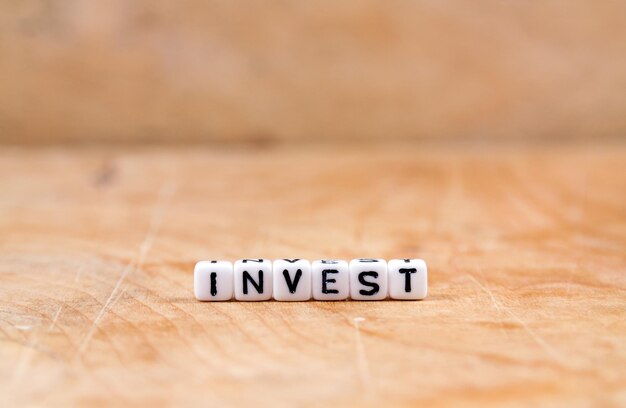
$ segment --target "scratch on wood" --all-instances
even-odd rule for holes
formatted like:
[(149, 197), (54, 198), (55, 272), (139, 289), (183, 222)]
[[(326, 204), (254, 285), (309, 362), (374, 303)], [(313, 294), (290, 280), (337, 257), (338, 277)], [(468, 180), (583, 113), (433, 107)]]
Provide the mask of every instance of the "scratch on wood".
[(84, 268), (84, 264), (83, 264), (77, 269), (76, 274), (74, 279), (74, 283), (78, 283), (81, 274)]
[(141, 268), (147, 255), (150, 250), (155, 239), (163, 219), (167, 205), (175, 193), (176, 186), (170, 183), (165, 183), (160, 189), (154, 207), (153, 213), (148, 231), (144, 239), (139, 248), (138, 256), (127, 264), (123, 270), (108, 298), (96, 317), (82, 341), (78, 350), (79, 355), (85, 352), (92, 337), (101, 320), (115, 303), (122, 293), (118, 293), (122, 284), (128, 276), (136, 269)]
[[(492, 303), (494, 307), (499, 313), (503, 313), (503, 309), (497, 301), (493, 293), (489, 287), (480, 283), (473, 275), (469, 274), (467, 275), (483, 290), (489, 295)], [(507, 337), (508, 337), (508, 333), (504, 329), (504, 325), (502, 319), (498, 318), (501, 333)]]
[(51, 331), (52, 331), (59, 317), (64, 304), (62, 304), (57, 311), (50, 325), (48, 330)]
[(524, 322), (522, 319), (511, 310), (503, 305), (499, 304), (490, 289), (484, 285), (472, 275), (468, 274), (469, 277), (484, 291), (490, 296), (497, 310), (502, 310), (519, 323), (533, 340), (551, 357), (558, 363), (563, 366), (567, 366), (567, 361), (563, 355), (550, 345)]
[(566, 295), (570, 295), (572, 284), (573, 278), (575, 273), (578, 269), (580, 264), (580, 255), (577, 255), (573, 264), (569, 266), (568, 270), (568, 276), (566, 282)]
[(353, 320), (355, 331), (356, 355), (356, 366), (358, 371), (360, 382), (361, 380), (362, 385), (366, 385), (370, 383), (371, 377), (369, 369), (369, 365), (366, 354), (365, 349), (361, 336), (359, 325), (359, 323), (364, 322), (366, 319), (362, 317), (354, 317)]
[(542, 203), (533, 202), (533, 198), (530, 193), (525, 193), (520, 186), (525, 184), (525, 172), (518, 173), (514, 170), (513, 173), (517, 179), (517, 185), (512, 185), (512, 176), (503, 172), (498, 173), (500, 181), (498, 185), (506, 194), (506, 196), (514, 209), (520, 214), (520, 222), (527, 224), (529, 223), (541, 228), (552, 225), (555, 221), (550, 215), (545, 213), (545, 209), (540, 204)]
[(30, 365), (34, 355), (36, 342), (38, 338), (38, 334), (35, 330), (31, 336), (30, 340), (24, 349), (20, 357), (19, 363), (14, 371), (13, 376), (13, 381), (14, 385), (18, 384), (27, 371)]

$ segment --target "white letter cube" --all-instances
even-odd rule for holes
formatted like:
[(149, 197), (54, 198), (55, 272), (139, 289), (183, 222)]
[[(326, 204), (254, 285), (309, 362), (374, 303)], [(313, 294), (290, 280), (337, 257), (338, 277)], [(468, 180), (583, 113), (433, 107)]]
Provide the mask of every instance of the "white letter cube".
[(233, 293), (233, 264), (229, 261), (220, 261), (212, 260), (210, 261), (201, 261), (196, 264), (194, 270), (194, 289), (195, 297), (201, 301), (224, 301), (232, 299)]
[(267, 259), (242, 259), (237, 261), (234, 266), (234, 285), (235, 299), (241, 301), (261, 301), (271, 299), (273, 290), (272, 267), (272, 262)]
[(417, 300), (426, 298), (427, 292), (427, 267), (425, 262), (420, 259), (394, 259), (389, 261), (388, 265), (389, 285), (389, 294), (392, 299)]
[(352, 299), (357, 300), (381, 300), (387, 297), (388, 276), (387, 275), (387, 262), (383, 259), (361, 259), (353, 259), (350, 263), (350, 294)]
[(305, 301), (311, 299), (311, 265), (308, 260), (300, 259), (278, 259), (273, 262), (273, 269), (274, 279), (273, 283), (274, 299), (281, 301)]
[(350, 293), (349, 279), (349, 267), (347, 262), (343, 260), (317, 260), (312, 263), (311, 269), (312, 279), (312, 292), (314, 300), (344, 300), (348, 298)]

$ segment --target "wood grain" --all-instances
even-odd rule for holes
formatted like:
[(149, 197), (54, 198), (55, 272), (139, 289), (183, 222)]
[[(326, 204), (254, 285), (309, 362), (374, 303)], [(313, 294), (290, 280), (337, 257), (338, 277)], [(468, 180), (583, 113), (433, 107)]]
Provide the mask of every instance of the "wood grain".
[[(501, 148), (385, 146), (247, 149), (169, 148), (3, 148), (0, 152), (0, 376), (0, 395), (7, 406), (137, 405), (268, 406), (482, 406), (497, 405), (624, 406), (626, 402), (626, 188), (626, 145)], [(418, 256), (429, 262), (430, 296), (422, 302), (199, 303), (192, 298), (192, 271), (195, 260), (210, 257), (362, 257)]]
[(186, 0), (172, 4), (152, 1), (19, 0), (0, 3), (0, 141), (16, 143), (91, 142), (269, 141), (336, 140), (545, 139), (615, 138), (626, 133), (626, 1), (548, 0), (540, 2), (454, 1), (323, 0), (308, 2), (293, 0), (263, 2)]

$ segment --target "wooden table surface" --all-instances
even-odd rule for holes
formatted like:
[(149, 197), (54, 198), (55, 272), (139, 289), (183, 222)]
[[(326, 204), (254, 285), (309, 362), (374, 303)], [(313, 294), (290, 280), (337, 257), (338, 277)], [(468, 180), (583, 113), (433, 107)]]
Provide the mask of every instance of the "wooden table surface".
[[(602, 145), (486, 146), (407, 145), (325, 146), (202, 146), (1, 148), (0, 157), (0, 394), (4, 405), (69, 406), (73, 405), (318, 406), (474, 406), (497, 405), (626, 406), (626, 144), (616, 141)], [(276, 258), (422, 257), (429, 265), (429, 297), (423, 301), (260, 303), (201, 303), (194, 300), (192, 286), (193, 264), (201, 258), (271, 257)]]

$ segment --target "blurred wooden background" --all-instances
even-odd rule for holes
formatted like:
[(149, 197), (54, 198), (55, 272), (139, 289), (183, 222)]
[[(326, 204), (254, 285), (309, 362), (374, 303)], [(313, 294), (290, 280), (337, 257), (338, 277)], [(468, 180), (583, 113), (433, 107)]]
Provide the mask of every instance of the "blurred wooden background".
[(407, 1), (319, 1), (243, 2), (187, 0), (173, 3), (148, 1), (57, 1), (25, 0), (1, 3), (0, 10), (0, 142), (22, 143), (79, 142), (336, 140), (393, 139), (540, 139), (544, 140), (617, 138), (626, 131), (626, 1), (473, 2)]
[[(626, 407), (626, 66), (626, 1), (280, 1), (56, 1), (14, 0), (0, 4), (0, 406), (346, 406), (453, 406)], [(421, 302), (197, 302), (193, 296), (193, 265), (198, 259), (250, 257), (279, 258), (420, 257), (429, 263), (429, 297)]]

